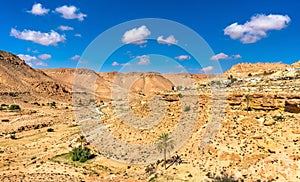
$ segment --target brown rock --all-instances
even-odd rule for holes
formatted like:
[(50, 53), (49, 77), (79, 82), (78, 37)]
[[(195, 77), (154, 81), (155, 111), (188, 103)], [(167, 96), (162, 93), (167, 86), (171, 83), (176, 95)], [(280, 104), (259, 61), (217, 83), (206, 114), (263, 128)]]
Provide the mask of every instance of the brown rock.
[(295, 113), (300, 113), (300, 99), (288, 99), (290, 100), (286, 100), (285, 103), (285, 110), (286, 112)]

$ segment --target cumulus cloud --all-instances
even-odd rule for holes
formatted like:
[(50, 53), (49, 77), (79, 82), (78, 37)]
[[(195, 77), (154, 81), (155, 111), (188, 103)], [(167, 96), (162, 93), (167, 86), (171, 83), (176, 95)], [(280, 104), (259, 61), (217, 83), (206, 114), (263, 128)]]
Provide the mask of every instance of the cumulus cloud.
[(212, 66), (208, 66), (203, 68), (199, 71), (206, 73), (209, 72), (213, 70), (213, 67)]
[(243, 57), (241, 55), (237, 54), (238, 55), (233, 55), (233, 58), (236, 59), (241, 59)]
[(115, 61), (112, 63), (112, 66), (119, 66), (119, 63)]
[(61, 25), (57, 28), (63, 31), (75, 30), (73, 29), (75, 28), (68, 26)]
[(157, 42), (161, 44), (166, 44), (170, 45), (173, 44), (177, 44), (178, 43), (178, 39), (177, 41), (173, 35), (168, 36), (165, 40), (163, 37), (164, 36), (160, 36), (157, 38)]
[(138, 65), (149, 65), (150, 63), (150, 57), (146, 55), (141, 55), (143, 56), (137, 56), (137, 57), (139, 60)]
[(80, 59), (80, 56), (79, 55), (75, 55), (70, 58), (70, 59), (75, 61)]
[(33, 66), (48, 66), (47, 64), (39, 60), (37, 57), (28, 55), (26, 54), (27, 55), (21, 54), (16, 55), (21, 59), (25, 61), (28, 65)]
[(232, 55), (230, 56), (222, 52), (220, 53), (215, 55), (210, 58), (210, 60), (216, 61), (221, 60), (234, 59), (238, 59), (242, 58), (241, 55), (237, 54), (236, 55)]
[(29, 11), (27, 11), (27, 12), (32, 14), (41, 16), (46, 14), (51, 10), (42, 7), (42, 4), (38, 3), (33, 5), (31, 10)]
[(38, 57), (43, 60), (46, 60), (51, 58), (52, 56), (49, 54), (40, 54)]
[(74, 6), (69, 6), (65, 5), (60, 7), (59, 7), (54, 10), (59, 13), (60, 13), (63, 18), (68, 19), (78, 19), (79, 21), (83, 21), (86, 16), (87, 18), (87, 15), (80, 12), (78, 8)]
[(147, 42), (147, 40), (145, 40), (151, 33), (149, 29), (144, 25), (141, 26), (137, 28), (134, 28), (125, 32), (122, 38), (122, 42), (126, 44), (142, 44)]
[(261, 39), (266, 37), (267, 36), (267, 32), (271, 30), (280, 30), (284, 28), (288, 25), (291, 20), (289, 16), (287, 15), (276, 15), (272, 14), (268, 15), (260, 14), (255, 16), (251, 17), (251, 20), (246, 22), (245, 24), (241, 24), (241, 25), (236, 22), (228, 26), (224, 29), (224, 35), (229, 35), (231, 39), (238, 39), (243, 43), (245, 44), (254, 43)]
[(48, 33), (43, 33), (39, 31), (27, 30), (19, 31), (13, 28), (12, 28), (10, 33), (11, 34), (9, 35), (22, 40), (26, 40), (30, 41), (43, 45), (47, 46), (51, 45), (56, 46), (59, 42), (63, 42), (66, 40), (65, 35), (61, 35), (58, 33), (52, 30)]
[(185, 60), (189, 60), (191, 57), (188, 55), (180, 55), (174, 58), (181, 61)]

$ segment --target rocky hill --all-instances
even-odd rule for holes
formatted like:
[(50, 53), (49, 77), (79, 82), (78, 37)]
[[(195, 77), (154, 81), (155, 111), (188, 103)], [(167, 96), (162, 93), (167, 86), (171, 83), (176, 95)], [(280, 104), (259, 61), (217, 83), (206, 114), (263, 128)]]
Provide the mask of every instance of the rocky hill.
[(292, 67), (296, 68), (300, 68), (300, 59), (299, 61), (292, 64)]
[(0, 95), (5, 96), (7, 95), (12, 96), (21, 96), (21, 95), (29, 97), (38, 98), (45, 98), (45, 96), (54, 98), (60, 100), (66, 100), (70, 99), (70, 95), (71, 89), (66, 85), (53, 79), (40, 70), (36, 70), (32, 68), (17, 56), (8, 52), (0, 51)]

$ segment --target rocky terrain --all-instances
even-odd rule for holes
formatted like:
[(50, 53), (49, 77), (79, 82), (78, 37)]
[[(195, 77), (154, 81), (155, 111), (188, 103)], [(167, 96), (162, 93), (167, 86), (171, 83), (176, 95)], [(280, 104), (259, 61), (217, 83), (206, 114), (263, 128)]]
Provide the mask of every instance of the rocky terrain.
[[(238, 64), (224, 74), (224, 78), (211, 75), (170, 74), (148, 73), (98, 73), (94, 71), (82, 69), (58, 69), (36, 70), (30, 67), (15, 55), (0, 51), (0, 62), (0, 181), (223, 181), (227, 180), (238, 181), (300, 181), (300, 77), (285, 70), (291, 66), (278, 63)], [(83, 144), (93, 150), (94, 158), (83, 163), (72, 161), (69, 153), (74, 147), (82, 145), (78, 140), (82, 134), (88, 140)], [(155, 144), (162, 133), (169, 133), (175, 143), (174, 148), (168, 155), (167, 169), (162, 165), (163, 154), (158, 151)], [(19, 105), (21, 109), (9, 109), (11, 105)], [(270, 78), (283, 71), (275, 80)], [(226, 80), (231, 75), (236, 81)], [(298, 63), (294, 63), (291, 67), (298, 68)]]

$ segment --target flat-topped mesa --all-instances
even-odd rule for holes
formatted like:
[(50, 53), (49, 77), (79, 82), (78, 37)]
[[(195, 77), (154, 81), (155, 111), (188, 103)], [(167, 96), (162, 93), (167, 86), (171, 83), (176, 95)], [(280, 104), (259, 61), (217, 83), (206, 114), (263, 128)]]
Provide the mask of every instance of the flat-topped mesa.
[(289, 67), (289, 65), (280, 63), (241, 63), (234, 65), (228, 70), (224, 73), (224, 76), (228, 77), (231, 75), (234, 77), (244, 78), (252, 75), (259, 75), (263, 76), (264, 74), (268, 74), (272, 72), (273, 71), (284, 70)]

